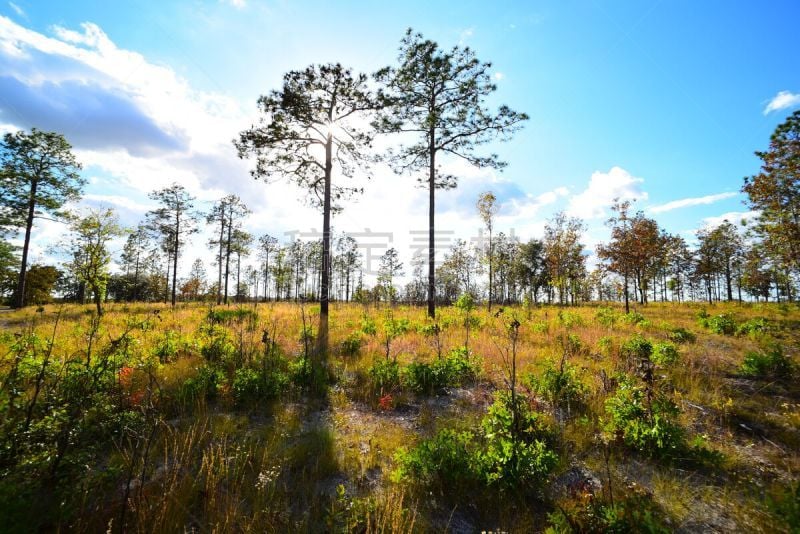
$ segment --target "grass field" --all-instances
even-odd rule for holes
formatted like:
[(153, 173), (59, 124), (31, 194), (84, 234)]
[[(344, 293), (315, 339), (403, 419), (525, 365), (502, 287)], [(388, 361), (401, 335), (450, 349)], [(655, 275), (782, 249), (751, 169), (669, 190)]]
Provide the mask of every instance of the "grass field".
[(800, 529), (800, 389), (797, 385), (800, 311), (794, 304), (647, 305), (625, 315), (617, 305), (569, 308), (441, 309), (436, 326), (426, 319), (424, 309), (333, 304), (331, 312), (331, 353), (323, 362), (312, 356), (318, 310), (313, 304), (265, 303), (228, 308), (199, 305), (110, 304), (99, 321), (89, 307), (53, 305), (0, 314), (0, 502), (1, 530), (262, 532), (591, 531), (717, 531), (788, 532)]

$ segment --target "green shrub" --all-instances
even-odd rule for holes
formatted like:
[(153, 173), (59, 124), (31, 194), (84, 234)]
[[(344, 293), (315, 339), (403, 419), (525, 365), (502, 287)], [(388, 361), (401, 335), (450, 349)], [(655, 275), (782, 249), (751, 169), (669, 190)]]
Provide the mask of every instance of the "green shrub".
[(663, 514), (657, 507), (650, 496), (636, 491), (633, 495), (616, 496), (614, 504), (600, 499), (593, 499), (584, 504), (579, 501), (561, 507), (548, 515), (548, 526), (545, 530), (545, 534), (570, 534), (578, 532), (605, 533), (621, 533), (666, 534), (672, 531), (665, 525)]
[(289, 377), (284, 373), (278, 370), (271, 370), (247, 368), (240, 368), (235, 371), (234, 377), (231, 388), (235, 402), (238, 404), (247, 404), (262, 400), (270, 399), (278, 397), (287, 388), (289, 381)]
[(639, 334), (625, 341), (620, 348), (620, 353), (627, 361), (649, 359), (653, 350), (653, 346), (651, 342)]
[(580, 315), (572, 312), (567, 311), (559, 310), (557, 316), (559, 323), (566, 328), (572, 328), (578, 326), (583, 326), (584, 322)]
[(650, 359), (659, 366), (668, 366), (674, 364), (677, 360), (679, 355), (676, 345), (670, 342), (663, 342), (661, 343), (657, 343), (653, 345), (652, 352)]
[(480, 434), (445, 429), (411, 449), (402, 448), (394, 455), (398, 466), (393, 475), (394, 480), (414, 480), (423, 484), (454, 488), (467, 488), (471, 485), (494, 486), (504, 489), (521, 491), (539, 488), (558, 461), (557, 455), (548, 447), (551, 432), (539, 413), (530, 411), (526, 399), (522, 396), (517, 397), (516, 411), (518, 419), (515, 427), (510, 393), (505, 391), (496, 395), (495, 401), (482, 421)]
[(209, 362), (225, 362), (230, 360), (236, 352), (236, 348), (229, 338), (228, 332), (223, 328), (215, 326), (209, 330), (209, 340), (201, 346), (201, 355)]
[(531, 328), (533, 332), (540, 334), (547, 334), (549, 331), (549, 324), (545, 321), (538, 321), (540, 322), (535, 322), (531, 324)]
[(368, 371), (372, 388), (374, 394), (378, 395), (382, 395), (391, 391), (399, 387), (400, 383), (400, 368), (398, 363), (394, 360), (377, 358)]
[(542, 414), (531, 410), (526, 398), (520, 394), (516, 398), (516, 406), (517, 420), (515, 429), (514, 412), (510, 391), (497, 392), (494, 402), (481, 422), (485, 445), (477, 454), (481, 475), (487, 485), (496, 485), (506, 489), (532, 489), (540, 486), (558, 462), (558, 457), (547, 445), (552, 438), (552, 433)]
[(431, 363), (414, 362), (405, 367), (402, 374), (403, 384), (417, 393), (431, 394), (440, 389), (447, 387), (458, 387), (476, 379), (480, 372), (480, 360), (474, 357), (464, 348), (460, 347), (452, 350), (449, 354), (442, 358), (435, 360)]
[(235, 321), (240, 322), (246, 319), (253, 320), (253, 321), (257, 319), (257, 313), (253, 310), (245, 308), (238, 308), (234, 309), (210, 309), (207, 315), (208, 321), (213, 324), (227, 324)]
[(668, 337), (672, 342), (679, 343), (693, 343), (697, 340), (695, 334), (682, 327), (678, 327), (673, 329), (669, 332)]
[(605, 405), (606, 412), (610, 417), (605, 429), (622, 438), (628, 446), (652, 456), (672, 457), (684, 444), (682, 430), (676, 420), (679, 410), (676, 404), (664, 394), (651, 391), (649, 395), (646, 386), (636, 384), (631, 378), (623, 377), (615, 394), (606, 400)]
[(210, 399), (215, 398), (223, 385), (225, 380), (224, 373), (219, 369), (205, 365), (199, 368), (196, 376), (188, 379), (182, 384), (178, 397), (185, 401), (195, 401), (201, 399)]
[(610, 307), (603, 306), (599, 308), (595, 315), (596, 321), (602, 325), (613, 328), (618, 321), (622, 318), (621, 314)]
[(715, 316), (705, 317), (701, 317), (698, 321), (700, 325), (714, 333), (722, 335), (735, 335), (737, 328), (737, 324), (732, 314), (724, 313)]
[(395, 455), (395, 460), (397, 467), (392, 476), (396, 480), (414, 480), (425, 485), (433, 485), (437, 484), (446, 485), (451, 483), (459, 486), (477, 481), (481, 477), (475, 461), (475, 437), (473, 433), (466, 431), (460, 432), (450, 429), (443, 429), (432, 438), (424, 440), (411, 449), (399, 448)]
[(154, 350), (154, 354), (158, 357), (161, 363), (166, 363), (173, 360), (178, 354), (180, 338), (178, 333), (172, 330), (167, 330), (162, 338), (157, 343)]
[(376, 335), (377, 331), (377, 327), (375, 321), (371, 318), (365, 316), (362, 320), (360, 329), (363, 334), (372, 336)]
[(358, 354), (363, 344), (363, 338), (361, 332), (357, 331), (353, 331), (340, 343), (340, 351), (342, 355), (350, 356), (354, 356)]
[(745, 335), (750, 337), (756, 339), (769, 331), (769, 326), (767, 320), (762, 317), (751, 319), (739, 325), (736, 330), (736, 335)]
[(623, 319), (626, 323), (634, 325), (639, 325), (646, 322), (645, 317), (640, 313), (635, 311), (631, 311), (623, 316)]
[(750, 351), (746, 354), (740, 369), (743, 374), (751, 376), (756, 376), (760, 377), (769, 376), (780, 378), (791, 377), (793, 370), (791, 360), (784, 353), (781, 345), (774, 345), (763, 351)]
[(602, 354), (606, 356), (610, 356), (613, 348), (613, 338), (610, 336), (603, 336), (598, 340), (597, 344), (598, 348)]
[(587, 394), (589, 393), (589, 389), (580, 379), (580, 371), (577, 367), (566, 362), (557, 367), (552, 361), (547, 361), (544, 370), (539, 377), (529, 374), (526, 378), (527, 385), (535, 392), (553, 404), (563, 406), (569, 406), (583, 403)]

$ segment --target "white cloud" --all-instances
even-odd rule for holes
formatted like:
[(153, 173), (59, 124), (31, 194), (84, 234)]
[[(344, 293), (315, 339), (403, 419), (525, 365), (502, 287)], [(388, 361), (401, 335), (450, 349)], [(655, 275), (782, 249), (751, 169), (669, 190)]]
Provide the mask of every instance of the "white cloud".
[(652, 213), (662, 213), (686, 207), (711, 204), (718, 201), (733, 197), (738, 196), (739, 192), (725, 192), (717, 194), (708, 195), (701, 197), (694, 197), (681, 199), (650, 207), (646, 210)]
[(568, 215), (589, 219), (595, 219), (604, 217), (607, 209), (613, 204), (615, 199), (624, 200), (647, 200), (648, 194), (640, 188), (644, 180), (633, 176), (623, 168), (614, 165), (608, 172), (595, 171), (591, 176), (587, 189), (571, 198), (567, 211)]
[(19, 16), (23, 18), (27, 19), (27, 16), (24, 10), (19, 6), (13, 2), (8, 1), (8, 4), (15, 13)]
[(501, 72), (495, 72), (494, 75), (494, 79), (498, 81), (500, 81), (504, 79), (505, 78), (505, 74)]
[(718, 226), (725, 221), (728, 221), (737, 226), (743, 226), (752, 222), (759, 216), (760, 212), (758, 211), (749, 211), (747, 212), (728, 212), (720, 215), (703, 218), (703, 226), (710, 229)]
[(777, 111), (794, 107), (800, 105), (800, 94), (792, 93), (789, 91), (781, 91), (772, 98), (764, 109), (763, 114), (766, 115), (771, 112)]
[(242, 9), (246, 7), (247, 3), (247, 0), (219, 0), (222, 2), (220, 3), (225, 3), (234, 7), (238, 9)]

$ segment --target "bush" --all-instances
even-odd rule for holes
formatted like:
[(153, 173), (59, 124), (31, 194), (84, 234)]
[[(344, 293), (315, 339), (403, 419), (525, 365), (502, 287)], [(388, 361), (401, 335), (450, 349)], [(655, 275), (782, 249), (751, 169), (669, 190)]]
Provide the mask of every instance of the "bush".
[(627, 361), (649, 359), (653, 350), (653, 346), (651, 342), (640, 335), (636, 335), (623, 343), (620, 349), (621, 354)]
[(348, 335), (340, 344), (340, 353), (347, 356), (354, 356), (358, 354), (363, 344), (363, 338), (361, 332), (355, 331)]
[(270, 370), (246, 368), (240, 368), (235, 371), (233, 382), (231, 387), (234, 399), (237, 404), (246, 404), (255, 402), (261, 400), (276, 398), (285, 390), (289, 382), (289, 377), (284, 373), (278, 370)]
[(622, 318), (621, 314), (610, 307), (603, 306), (599, 308), (595, 315), (595, 319), (602, 325), (612, 328), (614, 327), (616, 322), (617, 322)]
[(739, 325), (736, 330), (736, 335), (746, 335), (754, 339), (756, 339), (769, 331), (769, 326), (767, 320), (760, 317), (751, 319)]
[(377, 327), (375, 321), (371, 318), (365, 316), (362, 320), (360, 329), (363, 334), (372, 336), (376, 335), (377, 331)]
[(641, 492), (635, 492), (621, 498), (617, 496), (613, 505), (605, 501), (592, 499), (583, 505), (581, 500), (570, 506), (561, 507), (548, 515), (548, 526), (545, 530), (545, 534), (569, 534), (576, 532), (626, 533), (631, 532), (654, 534), (665, 534), (672, 531), (665, 526), (662, 512), (657, 508), (651, 497)]
[(779, 378), (786, 378), (792, 375), (793, 368), (791, 360), (784, 353), (782, 347), (778, 345), (774, 345), (765, 351), (751, 351), (746, 354), (740, 369), (743, 374), (751, 376), (763, 377), (768, 376)]
[(701, 317), (697, 320), (701, 326), (708, 329), (714, 333), (722, 335), (735, 335), (737, 328), (737, 324), (732, 314), (726, 313), (720, 315)]
[(535, 392), (543, 397), (554, 405), (569, 406), (583, 403), (586, 396), (589, 392), (589, 388), (582, 382), (579, 376), (579, 369), (575, 366), (565, 362), (557, 369), (552, 361), (547, 361), (546, 366), (540, 377), (529, 374), (526, 378), (527, 385)]
[(395, 460), (398, 466), (393, 475), (394, 480), (414, 480), (425, 485), (442, 485), (453, 484), (460, 486), (479, 480), (480, 474), (475, 461), (474, 435), (470, 432), (459, 432), (449, 429), (444, 429), (431, 438), (423, 441), (411, 449), (400, 448), (395, 455)]
[(208, 362), (225, 362), (230, 360), (236, 352), (236, 348), (229, 338), (228, 333), (225, 329), (214, 326), (209, 331), (209, 340), (201, 348), (201, 354)]
[(610, 356), (613, 346), (613, 338), (610, 336), (603, 336), (598, 340), (597, 344), (598, 348), (602, 354), (606, 356)]
[(605, 429), (622, 438), (628, 446), (652, 456), (672, 457), (683, 444), (683, 433), (676, 421), (679, 411), (678, 407), (671, 399), (660, 393), (647, 390), (645, 386), (636, 384), (629, 377), (622, 377), (617, 393), (605, 401), (606, 412), (610, 417)]
[(399, 387), (400, 383), (400, 370), (399, 365), (395, 360), (381, 359), (376, 359), (368, 371), (374, 395), (382, 395)]
[(569, 329), (578, 326), (583, 326), (584, 322), (582, 318), (578, 314), (571, 312), (567, 311), (559, 310), (557, 316), (558, 320), (564, 327)]
[(411, 479), (429, 485), (437, 484), (448, 488), (468, 486), (472, 484), (497, 487), (512, 490), (531, 490), (539, 487), (558, 462), (557, 455), (548, 446), (551, 433), (540, 413), (530, 411), (525, 396), (518, 396), (516, 410), (518, 420), (515, 428), (510, 392), (504, 391), (496, 395), (495, 400), (482, 422), (480, 435), (446, 429), (441, 431), (431, 439), (425, 440), (410, 450), (400, 449), (395, 456), (398, 467), (393, 476), (396, 480)]
[(541, 485), (557, 463), (558, 457), (547, 445), (552, 438), (552, 434), (541, 413), (530, 410), (527, 398), (521, 395), (516, 396), (516, 410), (518, 420), (514, 429), (514, 408), (509, 391), (502, 391), (495, 394), (495, 399), (481, 423), (486, 446), (477, 455), (483, 480), (488, 485), (496, 485), (506, 489), (532, 489)]
[(185, 401), (195, 401), (201, 399), (210, 399), (215, 398), (222, 387), (226, 378), (221, 370), (204, 365), (198, 369), (198, 373), (195, 377), (187, 379), (182, 385), (178, 396)]
[(445, 357), (434, 360), (431, 364), (418, 362), (409, 364), (403, 371), (402, 376), (404, 385), (418, 393), (431, 394), (440, 389), (448, 387), (458, 387), (476, 379), (480, 372), (480, 361), (476, 358), (471, 356), (465, 348), (461, 347), (453, 350)]
[(158, 357), (161, 363), (165, 363), (171, 361), (177, 356), (179, 348), (179, 343), (180, 339), (178, 333), (172, 330), (167, 330), (162, 338), (158, 341), (154, 350), (154, 354)]
[(672, 342), (679, 343), (693, 343), (697, 340), (695, 334), (682, 327), (672, 329), (669, 333), (668, 337)]
[(254, 321), (257, 319), (257, 313), (253, 310), (245, 308), (238, 308), (234, 309), (210, 309), (207, 316), (208, 321), (213, 324), (227, 324), (235, 321), (240, 322), (246, 319)]
[(635, 311), (631, 311), (623, 316), (623, 320), (628, 324), (637, 325), (647, 322), (645, 318), (641, 313)]
[(674, 364), (677, 360), (679, 355), (676, 345), (670, 342), (664, 342), (660, 343), (656, 343), (652, 349), (651, 360), (658, 365), (663, 366), (668, 366)]

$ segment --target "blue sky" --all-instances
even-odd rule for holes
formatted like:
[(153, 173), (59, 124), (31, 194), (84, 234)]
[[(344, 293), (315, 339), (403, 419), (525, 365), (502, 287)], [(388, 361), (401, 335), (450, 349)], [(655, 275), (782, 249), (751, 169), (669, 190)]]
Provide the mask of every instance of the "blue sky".
[[(150, 205), (146, 192), (177, 179), (207, 203), (228, 191), (242, 195), (255, 211), (246, 224), (251, 231), (284, 237), (284, 231), (320, 229), (321, 218), (297, 201), (299, 193), (289, 186), (256, 184), (247, 174), (249, 163), (237, 161), (229, 140), (255, 118), (255, 98), (277, 86), (285, 71), (334, 60), (368, 73), (394, 61), (401, 34), (410, 26), (444, 46), (469, 45), (481, 60), (492, 61), (498, 89), (491, 102), (527, 112), (532, 119), (511, 143), (489, 147), (510, 164), (501, 175), (449, 163), (462, 178), (459, 190), (440, 194), (439, 222), (460, 237), (474, 236), (480, 226), (473, 208), (478, 192), (494, 188), (503, 202), (497, 226), (525, 238), (539, 236), (545, 220), (561, 209), (583, 217), (589, 227), (585, 240), (589, 248), (607, 236), (603, 224), (612, 197), (631, 198), (670, 231), (690, 238), (695, 230), (724, 216), (736, 218), (747, 212), (739, 192), (743, 178), (759, 169), (753, 151), (764, 148), (774, 127), (800, 104), (800, 62), (793, 25), (800, 14), (800, 4), (792, 1), (748, 2), (710, 1), (420, 2), (228, 1), (38, 2), (21, 0), (0, 3), (0, 129), (36, 127), (65, 132), (85, 165), (88, 203), (118, 207), (124, 223), (133, 224)], [(425, 229), (424, 191), (414, 189), (412, 177), (394, 177), (385, 169), (376, 169), (365, 196), (333, 222), (342, 230), (394, 232), (392, 243), (409, 260), (412, 237), (408, 229)], [(44, 222), (34, 235), (40, 256), (62, 229)], [(189, 255), (204, 256), (201, 235)]]

